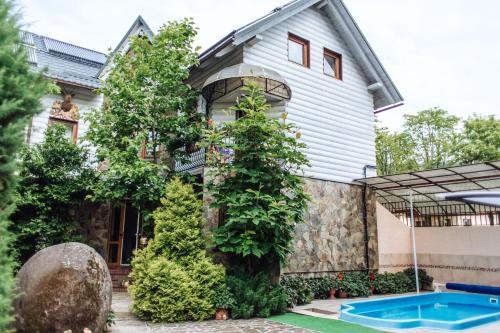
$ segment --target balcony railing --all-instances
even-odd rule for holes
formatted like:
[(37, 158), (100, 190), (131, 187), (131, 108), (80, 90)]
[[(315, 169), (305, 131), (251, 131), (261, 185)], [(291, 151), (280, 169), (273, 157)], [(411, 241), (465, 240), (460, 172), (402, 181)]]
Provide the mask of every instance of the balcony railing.
[(205, 148), (202, 148), (188, 155), (187, 161), (176, 161), (175, 164), (175, 171), (180, 172), (189, 172), (203, 166), (205, 162)]

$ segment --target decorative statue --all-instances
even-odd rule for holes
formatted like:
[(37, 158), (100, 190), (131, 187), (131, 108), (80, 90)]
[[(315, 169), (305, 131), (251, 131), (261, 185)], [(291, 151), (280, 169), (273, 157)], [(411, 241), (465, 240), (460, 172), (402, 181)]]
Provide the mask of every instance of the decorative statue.
[(50, 115), (55, 118), (72, 121), (78, 121), (78, 107), (76, 104), (72, 103), (72, 99), (74, 95), (69, 93), (63, 93), (64, 99), (63, 101), (54, 101)]

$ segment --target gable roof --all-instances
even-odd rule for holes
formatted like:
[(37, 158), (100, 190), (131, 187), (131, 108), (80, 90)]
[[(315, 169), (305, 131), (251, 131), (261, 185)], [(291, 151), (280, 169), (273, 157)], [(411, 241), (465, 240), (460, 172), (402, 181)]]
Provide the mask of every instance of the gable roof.
[(209, 48), (200, 55), (200, 62), (203, 62), (210, 58), (223, 49), (229, 46), (239, 46), (261, 33), (308, 8), (315, 5), (319, 10), (323, 10), (332, 23), (339, 32), (361, 67), (367, 78), (374, 94), (374, 101), (375, 109), (386, 107), (403, 101), (403, 98), (395, 85), (346, 7), (342, 0), (295, 0), (285, 5), (277, 8), (266, 15), (252, 22), (233, 31), (215, 44)]
[(139, 15), (110, 55), (98, 73), (99, 77), (105, 70), (108, 67), (110, 60), (115, 53), (124, 51), (126, 52), (128, 47), (130, 38), (135, 35), (143, 33), (147, 36), (151, 42), (154, 36), (154, 35), (151, 29), (144, 19)]
[(58, 40), (26, 31), (19, 31), (23, 46), (27, 52), (28, 61), (34, 70), (40, 70), (47, 68), (46, 76), (55, 80), (88, 88), (94, 89), (100, 87), (100, 82), (96, 75), (106, 60), (105, 54), (103, 53)]

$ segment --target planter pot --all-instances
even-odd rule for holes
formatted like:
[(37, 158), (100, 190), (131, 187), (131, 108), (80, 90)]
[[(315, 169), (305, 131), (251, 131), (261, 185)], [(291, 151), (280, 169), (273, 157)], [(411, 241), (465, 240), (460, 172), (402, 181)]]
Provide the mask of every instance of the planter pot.
[(375, 292), (375, 286), (370, 286), (371, 293), (374, 294)]
[(333, 288), (329, 290), (328, 293), (328, 299), (334, 299), (337, 297), (335, 297), (337, 290), (334, 288)]
[(217, 309), (217, 310), (215, 314), (215, 320), (227, 320), (229, 317), (229, 313), (227, 309)]
[(340, 290), (337, 293), (337, 297), (340, 298), (348, 298), (348, 293), (346, 291)]

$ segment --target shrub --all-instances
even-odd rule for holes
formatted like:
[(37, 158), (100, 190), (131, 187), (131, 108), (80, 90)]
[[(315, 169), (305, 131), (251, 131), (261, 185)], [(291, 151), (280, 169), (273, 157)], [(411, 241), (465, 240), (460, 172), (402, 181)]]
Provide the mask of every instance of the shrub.
[(385, 273), (376, 275), (374, 281), (372, 281), (375, 289), (375, 293), (383, 294), (388, 293), (392, 293), (396, 294), (400, 293), (404, 293), (412, 291), (412, 283), (410, 279), (406, 274), (402, 272), (392, 273), (385, 272)]
[(284, 290), (287, 295), (287, 303), (288, 307), (293, 307), (297, 305), (309, 304), (312, 300), (314, 295), (307, 280), (301, 277), (285, 276), (281, 279), (280, 284)]
[[(419, 286), (421, 290), (430, 289), (432, 289), (433, 277), (429, 276), (425, 270), (423, 269), (418, 269)], [(408, 268), (403, 271), (403, 273), (411, 280), (412, 290), (416, 290), (415, 276), (415, 272), (414, 268)]]
[(146, 248), (137, 251), (132, 261), (132, 284), (129, 288), (132, 298), (132, 310), (139, 318), (156, 322), (168, 322), (210, 319), (214, 314), (215, 289), (223, 283), (225, 275), (223, 267), (215, 264), (206, 256), (201, 231), (203, 224), (201, 213), (201, 202), (197, 200), (191, 186), (182, 184), (179, 179), (173, 179), (166, 189), (166, 195), (161, 201), (161, 205), (153, 214), (155, 221), (155, 235)]
[(265, 273), (261, 272), (253, 276), (243, 273), (237, 275), (229, 276), (227, 282), (228, 286), (235, 296), (236, 304), (231, 311), (232, 318), (242, 318), (246, 319), (254, 317), (268, 317), (273, 314), (278, 314), (283, 313), (287, 305), (287, 295), (284, 289), (279, 285), (271, 285), (269, 279)]
[(21, 155), (20, 181), (17, 190), (17, 207), (11, 218), (13, 222), (12, 229), (16, 237), (14, 248), (22, 264), (28, 260), (33, 254), (42, 249), (49, 246), (69, 241), (84, 241), (83, 236), (77, 232), (78, 223), (75, 217), (69, 212), (82, 204), (89, 192), (87, 188), (88, 184), (96, 180), (94, 169), (89, 162), (88, 150), (77, 145), (65, 137), (65, 129), (59, 125), (52, 125), (46, 130), (43, 142), (25, 149)]
[(225, 285), (221, 285), (215, 290), (214, 301), (214, 308), (217, 309), (229, 309), (233, 308), (236, 304), (236, 302), (234, 298), (234, 296), (228, 287), (224, 284)]
[(311, 278), (306, 280), (309, 286), (309, 288), (313, 294), (314, 299), (324, 299), (328, 298), (329, 294), (328, 294), (330, 289), (335, 288), (336, 288), (336, 284), (331, 277), (325, 276), (326, 277), (316, 278)]
[(371, 294), (369, 276), (364, 272), (348, 272), (344, 273), (340, 273), (337, 277), (337, 286), (339, 290), (344, 291), (351, 297), (355, 297), (368, 296)]

